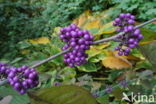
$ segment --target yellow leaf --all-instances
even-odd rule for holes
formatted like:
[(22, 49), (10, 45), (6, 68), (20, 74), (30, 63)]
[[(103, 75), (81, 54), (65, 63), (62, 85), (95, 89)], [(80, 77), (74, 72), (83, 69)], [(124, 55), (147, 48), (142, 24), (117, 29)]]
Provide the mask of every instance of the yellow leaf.
[(77, 25), (78, 27), (82, 27), (88, 19), (89, 14), (90, 16), (90, 11), (88, 10), (86, 11), (77, 18), (74, 20), (73, 19), (73, 23)]
[(42, 37), (40, 38), (29, 40), (30, 43), (35, 44), (46, 44), (50, 43), (50, 41), (48, 37)]
[(143, 59), (140, 58), (132, 55), (125, 56), (121, 56), (117, 55), (118, 51), (114, 51), (113, 55), (114, 53), (114, 56), (122, 58), (129, 60), (139, 61)]
[(156, 40), (154, 40), (150, 41), (140, 42), (139, 45), (144, 45), (152, 43), (156, 41)]
[(106, 48), (110, 46), (110, 43), (108, 41), (107, 43), (103, 43), (95, 46), (97, 47), (95, 48), (102, 49)]
[(21, 53), (23, 54), (27, 54), (31, 51), (29, 50), (22, 50)]
[(100, 20), (94, 20), (92, 21), (91, 21), (87, 23), (86, 24), (84, 27), (84, 29), (91, 30), (89, 29), (100, 28), (101, 27)]
[(91, 57), (95, 56), (96, 55), (101, 53), (103, 51), (99, 49), (98, 49), (93, 46), (91, 46), (90, 50), (87, 50), (87, 54)]
[(111, 23), (108, 23), (102, 26), (99, 31), (98, 34), (108, 34), (116, 32), (115, 31), (115, 29), (113, 25), (111, 24), (114, 22), (109, 22)]
[(121, 57), (110, 56), (106, 57), (106, 58), (102, 60), (102, 64), (106, 67), (113, 69), (121, 69), (128, 68), (132, 67), (132, 64), (127, 60)]

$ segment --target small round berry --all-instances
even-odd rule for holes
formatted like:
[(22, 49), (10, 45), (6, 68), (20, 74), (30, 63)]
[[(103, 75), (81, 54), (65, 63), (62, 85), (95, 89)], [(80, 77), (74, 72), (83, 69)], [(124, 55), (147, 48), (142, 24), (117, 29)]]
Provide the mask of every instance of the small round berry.
[(115, 47), (115, 50), (119, 51), (121, 48), (119, 47)]
[(133, 25), (134, 24), (134, 20), (130, 19), (129, 21), (128, 19), (128, 24)]
[(79, 42), (79, 44), (84, 44), (85, 40), (83, 39), (81, 39), (77, 42)]
[(121, 18), (125, 18), (125, 13), (124, 15), (123, 13), (118, 16)]
[(116, 23), (120, 23), (121, 22), (120, 18), (116, 18), (115, 21)]
[(135, 46), (136, 45), (132, 44), (127, 45), (130, 47), (128, 48), (135, 48)]
[(119, 56), (122, 56), (123, 54), (122, 50), (121, 52), (120, 50), (118, 53)]
[(137, 36), (138, 36), (139, 33), (140, 35), (140, 31), (141, 30), (137, 29), (134, 31), (134, 35)]

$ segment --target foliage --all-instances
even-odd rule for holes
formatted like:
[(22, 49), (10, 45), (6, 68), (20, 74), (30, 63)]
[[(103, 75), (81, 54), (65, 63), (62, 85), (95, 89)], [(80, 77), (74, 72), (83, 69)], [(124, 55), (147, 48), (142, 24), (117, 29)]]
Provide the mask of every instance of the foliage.
[(29, 99), (29, 98), (27, 94), (22, 96), (20, 95), (14, 90), (10, 87), (6, 86), (8, 87), (3, 86), (1, 87), (0, 88), (0, 97), (12, 96), (11, 97), (11, 98), (12, 99), (8, 100), (9, 104), (22, 104), (20, 103), (24, 104), (28, 104), (30, 102)]
[(4, 49), (2, 50), (1, 51), (1, 57), (4, 56), (7, 51), (11, 51), (11, 53), (7, 55), (10, 57), (10, 58), (15, 56), (18, 50), (17, 47), (16, 43), (24, 39), (31, 38), (29, 37), (34, 38), (43, 35), (47, 34), (48, 31), (44, 30), (45, 29), (45, 25), (44, 25), (46, 21), (42, 19), (39, 19), (40, 14), (39, 10), (40, 11), (41, 8), (42, 7), (31, 4), (31, 2), (27, 0), (24, 2), (21, 0), (13, 1), (15, 0), (4, 0), (6, 1), (1, 1), (0, 6), (0, 19), (1, 33), (0, 44), (1, 44), (0, 48)]
[[(32, 99), (32, 103), (35, 104), (44, 104), (42, 103), (47, 104), (63, 104), (61, 103), (68, 104), (97, 104), (96, 101), (92, 95), (86, 90), (81, 88), (82, 87), (74, 86), (63, 86), (59, 87), (55, 87), (43, 89), (35, 92), (29, 93), (29, 95)], [(60, 94), (61, 92), (61, 96)], [(72, 97), (72, 101), (71, 99)]]
[[(156, 5), (156, 1), (154, 0), (112, 0), (114, 4), (117, 4), (116, 9), (116, 11), (124, 12), (129, 12), (134, 14), (137, 18), (137, 19), (142, 20), (148, 20), (154, 18), (156, 15), (156, 7), (155, 9)], [(119, 12), (115, 12), (117, 13)]]
[[(65, 25), (70, 23), (70, 19), (71, 21), (73, 19), (85, 10), (90, 9), (94, 11), (105, 9), (109, 6), (110, 2), (108, 1), (103, 0), (97, 1), (92, 2), (92, 0), (87, 1), (85, 0), (52, 0), (54, 1), (47, 0), (41, 1), (35, 0), (29, 1), (31, 0), (24, 0), (26, 1), (20, 0), (1, 0), (0, 7), (0, 21), (1, 33), (0, 44), (1, 44), (0, 48), (2, 48), (1, 53), (1, 57), (15, 58), (15, 56), (19, 56), (19, 49), (17, 45), (16, 44), (20, 41), (27, 39), (34, 38), (42, 36), (50, 36), (48, 35), (52, 33), (53, 28), (57, 26), (65, 26)], [(8, 53), (6, 52), (12, 52), (10, 53), (6, 54)], [(15, 38), (18, 37), (20, 38)]]
[[(134, 49), (129, 56), (118, 56), (113, 48), (119, 44), (116, 42), (109, 42), (91, 46), (90, 50), (87, 51), (88, 55), (88, 64), (83, 65), (75, 68), (70, 68), (65, 64), (63, 62), (63, 57), (61, 56), (44, 64), (37, 68), (40, 78), (40, 84), (27, 95), (21, 96), (7, 85), (3, 86), (0, 86), (0, 98), (11, 95), (13, 97), (10, 102), (10, 104), (19, 104), (23, 103), (28, 104), (32, 101), (37, 103), (41, 100), (53, 102), (57, 104), (64, 100), (69, 101), (77, 101), (73, 104), (80, 103), (79, 101), (86, 101), (85, 104), (91, 101), (96, 104), (96, 100), (100, 104), (126, 104), (127, 102), (121, 100), (122, 98), (122, 93), (130, 94), (132, 92), (150, 95), (151, 94), (155, 93), (155, 85), (156, 79), (154, 71), (155, 65), (155, 44), (156, 36), (154, 31), (148, 29), (142, 28), (141, 31), (145, 38), (141, 41), (139, 49)], [(153, 11), (155, 3), (151, 0), (101, 0), (57, 0), (49, 1), (51, 0), (35, 1), (36, 0), (28, 1), (17, 0), (7, 1), (8, 0), (1, 2), (0, 15), (1, 36), (0, 40), (1, 48), (1, 57), (6, 52), (5, 56), (13, 56), (8, 59), (4, 58), (3, 61), (12, 65), (17, 66), (26, 65), (30, 66), (40, 61), (61, 51), (63, 44), (58, 36), (60, 28), (72, 22), (78, 25), (80, 28), (89, 30), (95, 37), (95, 40), (106, 38), (116, 34), (115, 29), (112, 25), (112, 19), (121, 12), (131, 12), (138, 17), (137, 20), (141, 21), (149, 19), (156, 15)], [(121, 86), (120, 81), (127, 80), (127, 87)], [(112, 92), (108, 94), (105, 90), (108, 87), (113, 88)], [(107, 10), (102, 10), (114, 6), (114, 7)], [(154, 29), (155, 24), (151, 24), (153, 29)], [(145, 5), (149, 7), (149, 9), (145, 9)], [(92, 100), (81, 100), (85, 98)], [(148, 12), (152, 10), (152, 13)]]

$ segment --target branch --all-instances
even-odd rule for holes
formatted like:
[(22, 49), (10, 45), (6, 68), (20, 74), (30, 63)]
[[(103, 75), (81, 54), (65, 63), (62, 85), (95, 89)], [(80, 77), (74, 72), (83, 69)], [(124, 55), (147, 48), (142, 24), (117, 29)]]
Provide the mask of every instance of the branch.
[[(38, 63), (33, 65), (32, 67), (31, 65), (31, 68), (35, 68), (53, 59), (66, 53), (70, 51), (72, 49), (68, 49), (66, 50), (61, 52), (54, 55), (55, 56), (51, 56), (48, 58), (43, 60)], [(119, 36), (125, 34), (125, 32), (121, 32), (117, 34), (108, 38), (103, 39), (96, 41), (93, 42), (93, 46), (94, 45), (106, 42), (111, 41), (115, 39)], [(154, 21), (156, 21), (156, 18), (155, 18), (153, 19), (152, 19), (143, 23), (134, 27), (136, 28), (134, 29), (142, 27)], [(8, 80), (2, 80), (4, 81), (0, 81), (0, 86), (8, 82), (6, 81)]]
[(6, 84), (8, 82), (7, 79), (3, 79), (5, 80), (0, 80), (0, 86)]
[[(70, 49), (68, 49), (59, 53), (44, 60), (32, 66), (32, 68), (34, 68), (40, 66), (40, 65), (49, 61), (53, 59), (66, 53), (70, 51)], [(125, 32), (121, 32), (111, 37), (103, 39), (96, 41), (93, 42), (93, 46), (94, 45), (106, 42), (116, 39), (118, 36), (125, 34)], [(154, 21), (156, 21), (156, 18), (155, 18), (153, 19), (152, 19), (143, 23), (134, 27), (136, 28), (134, 29), (142, 27)]]
[(42, 66), (42, 64), (47, 62), (51, 60), (56, 58), (57, 57), (69, 52), (71, 49), (67, 49), (67, 50), (61, 52), (49, 57), (49, 58), (43, 60), (38, 63), (33, 65), (33, 66), (30, 67), (33, 68), (40, 66), (41, 64)]
[[(111, 37), (103, 39), (96, 41), (93, 43), (94, 45), (97, 44), (110, 41), (115, 39), (119, 36), (125, 34), (125, 32), (121, 32)], [(142, 27), (154, 21), (156, 21), (156, 18), (155, 18), (153, 19), (152, 19), (143, 23), (134, 27), (136, 28), (134, 29)]]

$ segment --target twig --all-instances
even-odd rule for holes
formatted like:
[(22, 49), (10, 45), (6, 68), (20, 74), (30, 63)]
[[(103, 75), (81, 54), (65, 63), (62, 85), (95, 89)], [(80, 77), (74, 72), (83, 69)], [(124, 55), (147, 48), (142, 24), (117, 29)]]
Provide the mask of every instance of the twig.
[(61, 52), (49, 57), (49, 58), (43, 60), (38, 63), (33, 65), (33, 66), (30, 67), (33, 68), (40, 66), (41, 64), (42, 66), (42, 64), (47, 62), (51, 60), (56, 58), (57, 57), (62, 55), (70, 51), (72, 49), (68, 49), (66, 50)]
[(6, 84), (8, 82), (7, 79), (3, 79), (5, 80), (0, 80), (0, 86)]
[[(33, 68), (34, 68), (39, 66), (53, 59), (66, 53), (70, 51), (72, 49), (68, 49), (66, 50), (61, 52), (54, 55), (55, 56), (51, 56), (48, 58), (43, 60), (38, 63), (33, 65), (33, 66), (30, 67)], [(96, 41), (93, 42), (93, 46), (94, 45), (106, 42), (111, 41), (115, 39), (119, 36), (125, 34), (125, 32), (121, 32), (117, 34), (108, 38), (103, 39)], [(154, 21), (156, 21), (156, 18), (155, 18), (153, 19), (152, 19), (143, 23), (134, 27), (136, 28), (134, 29), (142, 27)], [(4, 81), (0, 81), (0, 86), (8, 82), (6, 81), (8, 80), (2, 80)]]
[(156, 18), (154, 18), (141, 24), (136, 26), (135, 28), (139, 28), (144, 26), (152, 22), (156, 21)]
[[(103, 39), (96, 41), (93, 43), (94, 45), (99, 44), (101, 43), (110, 41), (115, 39), (119, 36), (125, 34), (125, 32), (121, 32), (111, 37)], [(134, 29), (142, 27), (154, 21), (156, 21), (156, 18), (155, 18), (153, 19), (152, 19), (143, 23), (134, 27), (136, 28)]]
[[(32, 68), (34, 68), (40, 66), (40, 65), (49, 61), (53, 59), (66, 53), (70, 51), (70, 49), (68, 49), (59, 53), (44, 60), (32, 66)], [(125, 32), (121, 32), (111, 37), (103, 39), (96, 41), (93, 42), (93, 46), (94, 45), (106, 42), (116, 39), (117, 37), (122, 35), (126, 33)], [(154, 21), (156, 21), (156, 18), (155, 18), (153, 19), (152, 19), (143, 23), (134, 27), (136, 28), (134, 29), (142, 27)]]

